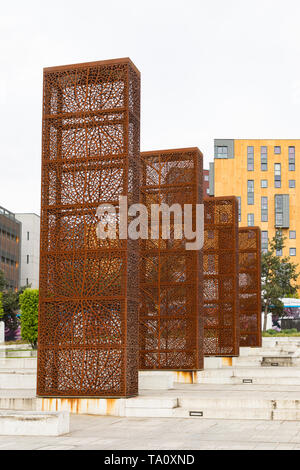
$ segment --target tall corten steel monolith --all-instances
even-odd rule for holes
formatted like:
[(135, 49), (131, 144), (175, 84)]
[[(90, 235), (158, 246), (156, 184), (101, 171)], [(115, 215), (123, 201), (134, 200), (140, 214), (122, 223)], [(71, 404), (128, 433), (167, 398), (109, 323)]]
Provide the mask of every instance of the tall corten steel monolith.
[(239, 291), (240, 313), (240, 345), (250, 347), (262, 347), (261, 316), (261, 231), (259, 227), (241, 227), (239, 230)]
[[(152, 239), (149, 226), (149, 240), (142, 240), (140, 246), (140, 307), (139, 311), (140, 343), (140, 370), (197, 370), (203, 368), (203, 335), (202, 312), (203, 301), (202, 270), (202, 250), (186, 250), (186, 238), (176, 239), (173, 235), (179, 220), (171, 217), (170, 226), (170, 239), (163, 238), (161, 218), (159, 222), (157, 239)], [(144, 152), (141, 155), (142, 177), (140, 202), (146, 205), (150, 214), (152, 204), (166, 204), (170, 207), (177, 203), (182, 210), (185, 204), (193, 204), (193, 209), (202, 202), (202, 175), (203, 157), (198, 148), (185, 148), (185, 149)], [(195, 229), (195, 210), (193, 211), (193, 221)]]
[(126, 397), (136, 395), (138, 391), (138, 280), (136, 265), (138, 261), (138, 242), (115, 239), (100, 240), (97, 235), (97, 206), (107, 202), (117, 208), (120, 196), (128, 196), (128, 203), (139, 202), (140, 74), (129, 58), (122, 59), (63, 66), (44, 69), (42, 171), (41, 231), (40, 260), (40, 296), (38, 358), (38, 381), (37, 392), (39, 396), (73, 396)]
[(204, 272), (204, 356), (239, 356), (239, 267), (238, 208), (238, 203), (236, 197), (209, 197), (204, 200), (205, 227), (203, 268)]

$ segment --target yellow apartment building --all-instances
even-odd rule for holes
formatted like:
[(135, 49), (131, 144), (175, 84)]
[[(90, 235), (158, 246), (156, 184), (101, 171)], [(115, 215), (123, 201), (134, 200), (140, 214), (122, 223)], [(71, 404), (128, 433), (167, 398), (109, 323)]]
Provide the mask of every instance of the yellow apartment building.
[(219, 196), (227, 196), (234, 195), (238, 197), (239, 203), (239, 218), (240, 226), (260, 226), (262, 233), (262, 250), (267, 250), (267, 240), (274, 236), (276, 229), (281, 228), (287, 238), (284, 253), (277, 252), (278, 256), (285, 255), (291, 256), (291, 260), (300, 264), (300, 163), (300, 139), (294, 140), (261, 139), (257, 140), (247, 139), (215, 139), (214, 146), (214, 163), (210, 163), (210, 195)]

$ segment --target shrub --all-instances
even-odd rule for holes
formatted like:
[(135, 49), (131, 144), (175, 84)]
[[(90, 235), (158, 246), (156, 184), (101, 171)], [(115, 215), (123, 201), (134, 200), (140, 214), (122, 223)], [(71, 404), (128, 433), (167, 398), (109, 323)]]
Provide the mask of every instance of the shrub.
[(21, 334), (22, 338), (30, 343), (33, 349), (36, 349), (37, 345), (38, 331), (38, 311), (39, 291), (36, 289), (26, 289), (20, 296), (21, 318)]

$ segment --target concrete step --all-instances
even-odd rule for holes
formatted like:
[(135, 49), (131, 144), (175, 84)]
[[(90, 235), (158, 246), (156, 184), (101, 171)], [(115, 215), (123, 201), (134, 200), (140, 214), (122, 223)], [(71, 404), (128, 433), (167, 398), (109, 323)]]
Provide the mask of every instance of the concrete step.
[(163, 395), (155, 397), (145, 396), (121, 400), (114, 400), (116, 406), (114, 410), (110, 409), (112, 405), (106, 406), (109, 400), (101, 399), (80, 400), (56, 399), (51, 400), (52, 406), (47, 403), (43, 404), (43, 400), (30, 395), (29, 390), (23, 390), (23, 397), (19, 396), (12, 397), (14, 391), (10, 392), (10, 397), (0, 397), (0, 409), (5, 410), (52, 411), (58, 411), (67, 410), (73, 413), (134, 417), (144, 418), (149, 417), (178, 417), (194, 419), (232, 419), (267, 420), (300, 420), (300, 400), (280, 399), (273, 400), (264, 398), (244, 397), (242, 393), (232, 398), (225, 398), (220, 392), (219, 397), (212, 398), (201, 396), (201, 391), (197, 394), (193, 393), (189, 396), (181, 393), (175, 394), (172, 390), (172, 396)]
[[(300, 421), (300, 411), (296, 410), (278, 410), (256, 409), (251, 409), (227, 410), (226, 409), (220, 410), (216, 410), (208, 408), (205, 408), (201, 410), (189, 410), (182, 408), (173, 409), (172, 417), (182, 418), (203, 419), (221, 419), (244, 420), (290, 421)], [(190, 413), (194, 414), (191, 417)]]
[(271, 346), (275, 344), (299, 344), (300, 346), (300, 337), (286, 336), (288, 337), (263, 337), (262, 340), (262, 345), (267, 347)]
[(246, 385), (244, 384), (251, 385), (282, 385), (293, 386), (291, 385), (300, 386), (300, 378), (298, 377), (237, 377), (226, 377), (220, 378), (214, 377), (205, 378), (199, 379), (197, 383), (201, 384), (222, 385)]
[(225, 410), (254, 409), (262, 409), (269, 410), (282, 409), (296, 410), (300, 411), (300, 400), (280, 399), (273, 400), (261, 398), (261, 399), (255, 397), (251, 398), (243, 398), (242, 394), (239, 396), (232, 398), (223, 398), (220, 393), (220, 397), (211, 398), (196, 396), (193, 393), (193, 396), (187, 397), (178, 397), (178, 407), (182, 408), (199, 410), (204, 409)]
[(5, 357), (10, 358), (33, 358), (37, 357), (37, 351), (29, 350), (6, 350), (5, 355)]
[(154, 408), (161, 409), (170, 409), (178, 407), (178, 397), (172, 397), (168, 398), (168, 397), (163, 396), (161, 397), (139, 397), (131, 398), (126, 400), (126, 408), (147, 408), (156, 409)]
[(139, 390), (168, 390), (173, 388), (174, 379), (174, 375), (172, 371), (139, 371)]
[(25, 371), (16, 370), (12, 370), (2, 369), (0, 372), (0, 389), (34, 389), (36, 385), (36, 371), (29, 369)]
[(273, 355), (278, 356), (293, 355), (297, 355), (295, 354), (300, 353), (300, 348), (296, 347), (289, 347), (285, 348), (264, 348), (256, 349), (248, 348), (247, 347), (248, 351), (243, 351), (243, 348), (240, 348), (240, 353), (239, 357), (257, 357)]
[(16, 394), (16, 390), (7, 390), (5, 396), (0, 396), (0, 409), (5, 410), (24, 410), (33, 411), (37, 410), (37, 400), (35, 396), (35, 390), (26, 389), (28, 390), (18, 390)]
[(233, 419), (256, 420), (272, 420), (272, 411), (265, 409), (240, 409), (236, 410), (232, 409), (220, 409), (216, 410), (211, 408), (193, 409), (178, 408), (175, 410), (173, 410), (173, 417), (180, 418), (205, 419)]
[(6, 346), (0, 345), (0, 358), (14, 358), (37, 357), (37, 350), (32, 350), (31, 346), (23, 345), (12, 345)]
[(246, 367), (248, 368), (240, 367), (230, 367), (219, 369), (210, 369), (196, 372), (195, 375), (197, 379), (208, 378), (215, 377), (213, 378), (230, 377), (292, 377), (300, 377), (300, 367), (282, 367), (271, 367), (267, 368), (259, 367)]
[(261, 366), (264, 367), (280, 366), (281, 367), (295, 367), (300, 365), (300, 359), (289, 356), (264, 356), (262, 359)]
[(125, 409), (125, 417), (173, 417), (173, 410), (178, 407), (178, 398), (168, 398), (162, 397), (154, 398), (145, 398), (137, 397), (130, 399), (126, 400)]
[(37, 359), (35, 358), (0, 358), (0, 368), (1, 370), (5, 369), (14, 370), (19, 369), (23, 370), (32, 369), (36, 370), (37, 366)]
[[(237, 398), (233, 399), (213, 398), (215, 399), (202, 398), (193, 396), (188, 398), (179, 397), (171, 402), (165, 399), (149, 400), (131, 399), (126, 401), (125, 410), (125, 416), (130, 417), (170, 417), (218, 419), (240, 419), (263, 420), (295, 420), (299, 419), (300, 413), (300, 401), (296, 400), (283, 400), (249, 399)], [(139, 400), (139, 406), (136, 405)]]
[(300, 367), (223, 367), (225, 368), (209, 369), (192, 373), (186, 372), (174, 372), (174, 383), (187, 384), (201, 384), (238, 385), (242, 384), (275, 385), (300, 385)]

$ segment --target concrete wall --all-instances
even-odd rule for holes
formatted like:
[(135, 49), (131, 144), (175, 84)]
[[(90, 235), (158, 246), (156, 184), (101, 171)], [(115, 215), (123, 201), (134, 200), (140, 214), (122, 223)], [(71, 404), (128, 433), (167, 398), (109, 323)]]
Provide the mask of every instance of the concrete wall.
[[(39, 255), (40, 233), (40, 217), (35, 214), (23, 214), (19, 213), (15, 216), (22, 224), (21, 251), (21, 280), (20, 285), (23, 286), (31, 283), (31, 288), (38, 288), (39, 284)], [(29, 262), (27, 262), (27, 256), (29, 256)]]

